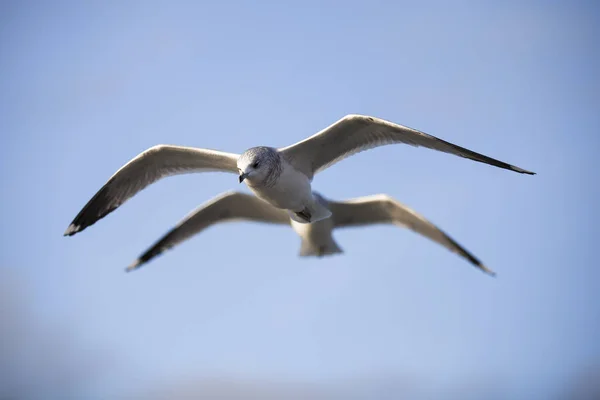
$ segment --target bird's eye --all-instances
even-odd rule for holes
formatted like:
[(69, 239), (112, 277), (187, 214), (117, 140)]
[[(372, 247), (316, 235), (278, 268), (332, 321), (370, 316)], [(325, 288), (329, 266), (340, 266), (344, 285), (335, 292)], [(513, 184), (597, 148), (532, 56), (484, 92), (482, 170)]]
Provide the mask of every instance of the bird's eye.
[(254, 168), (258, 168), (259, 164), (259, 162), (255, 162), (252, 166)]

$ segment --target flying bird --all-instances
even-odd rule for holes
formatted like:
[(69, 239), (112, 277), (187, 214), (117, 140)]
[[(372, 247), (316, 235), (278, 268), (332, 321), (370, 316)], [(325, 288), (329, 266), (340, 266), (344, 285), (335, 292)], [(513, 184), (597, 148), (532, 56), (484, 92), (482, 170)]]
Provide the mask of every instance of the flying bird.
[(369, 116), (357, 115), (347, 115), (309, 138), (288, 147), (278, 148), (261, 146), (250, 148), (240, 155), (215, 150), (171, 145), (157, 145), (141, 153), (118, 170), (82, 209), (63, 234), (69, 236), (81, 231), (106, 216), (143, 189), (164, 177), (195, 172), (220, 171), (238, 174), (240, 183), (244, 182), (259, 197), (277, 208), (286, 210), (292, 219), (300, 223), (311, 223), (330, 217), (332, 213), (314, 197), (311, 186), (314, 175), (343, 159), (362, 151), (390, 144), (402, 143), (417, 147), (423, 147), (455, 155), (520, 173), (533, 175), (534, 173), (453, 144), (414, 129)]
[(222, 194), (201, 205), (190, 213), (125, 269), (129, 272), (139, 268), (168, 249), (172, 248), (217, 223), (245, 220), (271, 224), (290, 225), (301, 238), (300, 256), (323, 256), (344, 253), (332, 236), (333, 229), (378, 224), (391, 224), (410, 229), (419, 234), (441, 245), (464, 258), (483, 271), (493, 276), (496, 274), (448, 235), (418, 213), (396, 200), (384, 194), (361, 197), (338, 202), (327, 199), (313, 190), (314, 199), (331, 211), (332, 217), (308, 224), (296, 222), (285, 210), (277, 208), (253, 195), (231, 191)]

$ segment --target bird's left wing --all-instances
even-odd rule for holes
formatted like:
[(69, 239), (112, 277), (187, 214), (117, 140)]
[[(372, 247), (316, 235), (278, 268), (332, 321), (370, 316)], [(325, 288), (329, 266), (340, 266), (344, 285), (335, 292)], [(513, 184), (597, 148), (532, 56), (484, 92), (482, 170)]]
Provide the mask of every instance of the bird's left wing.
[(213, 150), (189, 147), (169, 145), (157, 145), (148, 149), (132, 159), (118, 170), (88, 202), (77, 215), (64, 233), (65, 236), (71, 236), (100, 220), (123, 204), (129, 199), (148, 186), (165, 177), (182, 174), (206, 171), (219, 171), (237, 173), (237, 154), (229, 153)]
[(381, 194), (353, 199), (342, 202), (330, 201), (329, 207), (332, 212), (334, 227), (344, 227), (386, 223), (408, 228), (419, 234), (424, 236), (466, 259), (481, 270), (491, 275), (496, 275), (493, 271), (489, 269), (479, 260), (448, 235), (422, 216), (405, 205), (386, 195)]
[(231, 191), (222, 194), (201, 205), (194, 210), (132, 263), (126, 270), (130, 271), (138, 268), (163, 252), (198, 234), (207, 228), (217, 223), (236, 220), (247, 220), (275, 224), (290, 224), (290, 219), (286, 211), (277, 208), (253, 195)]
[(526, 174), (536, 174), (531, 172), (453, 144), (438, 138), (411, 128), (377, 118), (360, 115), (348, 115), (309, 138), (280, 150), (293, 166), (311, 178), (317, 173), (327, 168), (337, 162), (358, 152), (386, 145), (402, 143), (418, 147), (423, 147), (459, 156), (505, 169)]

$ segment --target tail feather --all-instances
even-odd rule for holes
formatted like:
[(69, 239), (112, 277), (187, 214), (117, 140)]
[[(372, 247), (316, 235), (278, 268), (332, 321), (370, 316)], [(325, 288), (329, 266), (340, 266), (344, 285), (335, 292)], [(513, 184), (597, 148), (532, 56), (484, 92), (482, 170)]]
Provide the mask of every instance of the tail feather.
[(307, 257), (314, 256), (319, 257), (336, 254), (343, 253), (343, 251), (335, 241), (332, 238), (328, 243), (324, 244), (316, 244), (306, 240), (302, 240), (299, 256), (303, 257)]

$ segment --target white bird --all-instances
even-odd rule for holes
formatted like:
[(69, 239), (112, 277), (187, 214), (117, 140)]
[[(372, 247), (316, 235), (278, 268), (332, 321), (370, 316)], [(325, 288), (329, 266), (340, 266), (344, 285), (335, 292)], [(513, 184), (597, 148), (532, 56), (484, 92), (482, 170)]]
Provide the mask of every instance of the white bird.
[(217, 223), (245, 220), (271, 224), (290, 225), (301, 238), (300, 257), (315, 256), (320, 257), (344, 252), (332, 237), (333, 230), (338, 228), (380, 224), (391, 224), (410, 229), (458, 254), (483, 271), (491, 275), (495, 274), (448, 235), (418, 213), (387, 195), (381, 194), (357, 198), (339, 202), (327, 199), (313, 191), (313, 196), (325, 207), (332, 211), (332, 217), (308, 224), (295, 222), (287, 213), (252, 195), (233, 191), (229, 191), (217, 196), (195, 209), (126, 268), (127, 272), (137, 269), (157, 256)]
[(144, 188), (164, 177), (180, 174), (209, 171), (221, 171), (239, 174), (239, 182), (244, 181), (257, 196), (276, 207), (287, 211), (296, 222), (309, 223), (328, 218), (332, 213), (312, 195), (311, 183), (314, 175), (341, 160), (358, 152), (388, 144), (403, 143), (417, 147), (421, 146), (521, 173), (530, 174), (534, 173), (455, 145), (422, 132), (377, 118), (359, 115), (348, 115), (314, 135), (293, 145), (278, 149), (270, 147), (252, 147), (240, 155), (213, 150), (169, 145), (157, 145), (141, 153), (118, 170), (82, 209), (63, 234), (70, 236), (93, 224), (117, 208)]

